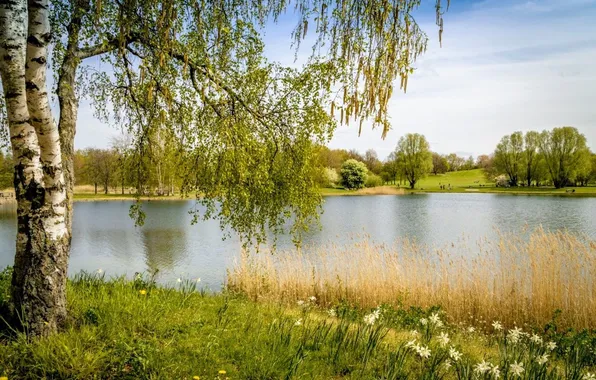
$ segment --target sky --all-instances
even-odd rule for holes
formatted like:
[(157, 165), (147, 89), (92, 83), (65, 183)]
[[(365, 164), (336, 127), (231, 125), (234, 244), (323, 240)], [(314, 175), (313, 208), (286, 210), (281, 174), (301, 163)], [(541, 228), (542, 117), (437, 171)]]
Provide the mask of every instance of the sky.
[[(365, 127), (359, 137), (357, 125), (339, 126), (329, 144), (331, 148), (355, 149), (361, 152), (373, 148), (382, 159), (395, 149), (399, 137), (407, 133), (420, 133), (426, 136), (434, 152), (476, 156), (492, 152), (500, 138), (515, 131), (542, 130), (567, 125), (576, 127), (585, 135), (592, 150), (596, 151), (596, 6), (596, 0), (451, 0), (451, 7), (444, 17), (443, 47), (439, 47), (437, 27), (434, 23), (434, 0), (422, 0), (423, 5), (414, 15), (429, 37), (428, 51), (415, 63), (416, 70), (409, 80), (407, 94), (395, 93), (388, 105), (392, 129), (385, 139), (381, 139), (381, 131)], [(94, 118), (91, 106), (84, 99), (81, 103), (75, 144), (77, 148), (109, 146), (112, 137), (121, 133), (118, 129), (104, 124)], [(264, 37), (268, 59), (295, 66), (290, 33), (295, 24), (291, 17), (284, 17), (279, 24), (266, 28)], [(302, 50), (305, 55), (310, 52), (306, 45)]]

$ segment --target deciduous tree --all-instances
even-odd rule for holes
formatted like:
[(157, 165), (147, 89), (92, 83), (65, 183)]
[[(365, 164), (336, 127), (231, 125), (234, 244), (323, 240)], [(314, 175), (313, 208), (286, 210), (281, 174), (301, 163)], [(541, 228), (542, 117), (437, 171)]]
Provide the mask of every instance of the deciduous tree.
[[(0, 73), (15, 165), (15, 186), (18, 205), (18, 231), (12, 290), (14, 307), (32, 335), (46, 335), (56, 330), (66, 317), (66, 281), (71, 234), (74, 155), (74, 139), (80, 93), (91, 93), (98, 115), (125, 127), (134, 138), (133, 143), (139, 158), (151, 153), (149, 137), (158, 129), (169, 129), (185, 146), (179, 151), (185, 162), (183, 188), (203, 195), (198, 201), (205, 205), (207, 212), (197, 217), (216, 218), (235, 229), (244, 241), (264, 240), (268, 229), (278, 233), (292, 213), (296, 234), (313, 220), (321, 200), (314, 182), (313, 146), (327, 141), (334, 130), (336, 115), (343, 124), (371, 118), (384, 137), (389, 129), (387, 106), (397, 78), (404, 92), (416, 58), (425, 51), (427, 38), (411, 16), (420, 0), (368, 1), (298, 0), (292, 4), (300, 20), (293, 34), (297, 47), (310, 31), (315, 34), (312, 57), (302, 69), (289, 69), (266, 61), (260, 31), (269, 21), (275, 22), (291, 3), (284, 1), (224, 1), (195, 3), (182, 0), (97, 1), (85, 0), (12, 0), (0, 2)], [(47, 64), (51, 59), (55, 70), (59, 108), (58, 124), (54, 120), (48, 97)], [(84, 61), (99, 55), (111, 73), (85, 71)], [(437, 23), (442, 33), (441, 2), (437, 0)], [(340, 97), (330, 99), (331, 88), (339, 88)], [(53, 56), (48, 54), (51, 43)]]
[(519, 181), (519, 177), (522, 172), (522, 170), (524, 163), (524, 138), (522, 132), (516, 132), (514, 133), (503, 137), (499, 143), (494, 153), (494, 161), (496, 169), (500, 172), (506, 174), (509, 178), (509, 184), (512, 186), (517, 186)]
[(443, 174), (447, 172), (449, 168), (449, 164), (446, 157), (437, 153), (433, 152), (432, 155), (432, 173), (435, 175), (439, 174)]
[(585, 136), (574, 127), (566, 126), (565, 127), (555, 128), (551, 131), (543, 131), (540, 136), (539, 143), (539, 149), (544, 158), (547, 169), (551, 180), (556, 188), (561, 188), (567, 186), (573, 177), (575, 170), (583, 165), (583, 161), (589, 160), (589, 151), (587, 145)]
[(408, 134), (400, 138), (396, 150), (397, 157), (403, 166), (405, 177), (408, 181), (411, 189), (414, 189), (416, 183), (428, 173), (432, 170), (432, 155), (429, 144), (423, 135), (415, 133), (416, 134)]

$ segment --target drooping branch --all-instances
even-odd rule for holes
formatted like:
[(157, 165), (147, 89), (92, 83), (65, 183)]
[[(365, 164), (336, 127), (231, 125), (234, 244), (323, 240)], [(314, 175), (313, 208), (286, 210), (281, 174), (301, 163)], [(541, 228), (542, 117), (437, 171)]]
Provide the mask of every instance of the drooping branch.
[(123, 46), (125, 47), (137, 41), (137, 39), (133, 37), (128, 36), (123, 39), (115, 37), (109, 37), (102, 43), (87, 47), (79, 48), (77, 52), (77, 57), (82, 60), (96, 56), (102, 55), (117, 50)]

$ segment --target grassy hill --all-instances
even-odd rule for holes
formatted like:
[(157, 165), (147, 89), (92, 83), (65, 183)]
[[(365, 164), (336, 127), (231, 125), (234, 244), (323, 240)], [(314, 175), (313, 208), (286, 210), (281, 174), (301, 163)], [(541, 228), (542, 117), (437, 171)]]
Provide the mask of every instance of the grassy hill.
[(432, 190), (440, 190), (440, 184), (451, 185), (452, 189), (475, 187), (480, 187), (480, 185), (489, 186), (494, 186), (494, 184), (486, 180), (482, 169), (476, 169), (472, 170), (469, 170), (453, 172), (449, 172), (445, 174), (429, 175), (418, 182), (416, 186), (417, 189)]

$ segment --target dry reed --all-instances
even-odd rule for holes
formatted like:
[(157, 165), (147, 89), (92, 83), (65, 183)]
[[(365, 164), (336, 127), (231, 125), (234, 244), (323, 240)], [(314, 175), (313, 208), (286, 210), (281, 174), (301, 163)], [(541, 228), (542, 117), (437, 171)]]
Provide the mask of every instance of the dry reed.
[(357, 240), (348, 246), (330, 245), (279, 252), (274, 254), (244, 252), (228, 277), (228, 288), (240, 291), (257, 300), (279, 300), (291, 302), (314, 295), (322, 306), (335, 304), (343, 301), (362, 307), (374, 307), (383, 303), (396, 305), (426, 307), (441, 305), (453, 322), (488, 321), (498, 319), (509, 325), (528, 323), (534, 325), (542, 325), (550, 321), (555, 310), (561, 310), (560, 325), (578, 328), (593, 328), (596, 324), (596, 243), (590, 239), (565, 232), (552, 233), (539, 229), (529, 234), (499, 234), (496, 240), (482, 239), (472, 245), (466, 239), (442, 248), (433, 248), (406, 240), (400, 241), (391, 246), (373, 243), (368, 238)]

